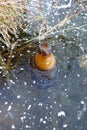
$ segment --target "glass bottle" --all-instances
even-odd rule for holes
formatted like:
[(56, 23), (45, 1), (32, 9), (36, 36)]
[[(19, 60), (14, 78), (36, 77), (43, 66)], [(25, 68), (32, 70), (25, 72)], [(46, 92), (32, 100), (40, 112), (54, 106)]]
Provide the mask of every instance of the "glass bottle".
[(32, 79), (36, 85), (37, 86), (41, 88), (47, 88), (48, 86), (52, 86), (52, 85), (54, 81), (55, 76), (56, 78), (56, 69), (57, 71), (56, 64), (56, 59), (53, 53), (52, 54), (52, 50), (51, 45), (46, 42), (43, 42), (39, 44), (39, 48), (37, 52), (31, 60), (30, 59), (31, 73)]

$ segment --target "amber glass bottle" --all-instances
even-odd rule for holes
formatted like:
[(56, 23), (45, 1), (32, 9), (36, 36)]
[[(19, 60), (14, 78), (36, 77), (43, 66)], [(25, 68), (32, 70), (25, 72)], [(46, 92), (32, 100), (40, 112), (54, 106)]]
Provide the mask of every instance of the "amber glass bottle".
[(52, 52), (51, 47), (47, 42), (43, 42), (39, 44), (39, 48), (37, 52), (34, 56), (35, 57), (32, 57), (30, 61), (31, 70), (31, 74), (32, 82), (33, 80), (35, 84), (34, 85), (40, 88), (46, 88), (52, 86), (52, 84), (54, 84), (57, 71), (56, 63), (56, 59), (53, 53)]

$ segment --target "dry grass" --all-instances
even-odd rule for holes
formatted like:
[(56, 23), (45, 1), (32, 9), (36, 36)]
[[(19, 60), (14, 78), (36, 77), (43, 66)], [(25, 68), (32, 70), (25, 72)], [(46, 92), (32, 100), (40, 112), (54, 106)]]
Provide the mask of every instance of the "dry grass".
[(25, 7), (26, 9), (24, 2), (26, 3), (26, 0), (23, 2), (23, 0), (0, 0), (0, 35), (3, 37), (0, 37), (0, 41), (3, 41), (3, 44), (4, 42), (9, 49), (11, 46), (10, 40), (11, 36), (12, 35), (16, 36), (17, 28), (19, 25), (21, 28), (21, 22), (19, 22), (20, 20), (20, 16), (23, 17), (23, 15), (22, 15), (25, 11), (26, 10)]

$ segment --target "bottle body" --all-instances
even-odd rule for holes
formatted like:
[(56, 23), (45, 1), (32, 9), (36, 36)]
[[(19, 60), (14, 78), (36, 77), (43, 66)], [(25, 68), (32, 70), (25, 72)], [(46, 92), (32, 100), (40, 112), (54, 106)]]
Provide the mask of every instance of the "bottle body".
[(56, 60), (53, 54), (51, 53), (47, 55), (43, 56), (42, 54), (37, 53), (35, 56), (35, 63), (38, 69), (46, 71), (44, 70), (52, 70), (50, 69), (54, 68), (55, 64), (56, 64)]

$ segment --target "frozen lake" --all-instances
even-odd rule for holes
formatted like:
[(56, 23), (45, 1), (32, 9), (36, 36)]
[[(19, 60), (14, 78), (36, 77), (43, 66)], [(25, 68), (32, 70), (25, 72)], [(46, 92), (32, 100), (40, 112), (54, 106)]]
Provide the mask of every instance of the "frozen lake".
[[(58, 33), (58, 34), (55, 33), (52, 37), (52, 39), (48, 41), (52, 46), (53, 52), (56, 57), (57, 61), (57, 72), (56, 77), (53, 84), (48, 87), (44, 89), (37, 87), (36, 82), (34, 79), (32, 82), (31, 73), (31, 69), (29, 64), (30, 62), (30, 52), (32, 56), (36, 51), (34, 50), (25, 50), (25, 52), (21, 52), (21, 55), (16, 58), (15, 57), (15, 61), (20, 58), (20, 62), (18, 66), (5, 75), (4, 72), (0, 71), (0, 130), (35, 130), (86, 130), (87, 128), (87, 26), (81, 30), (77, 30), (68, 32), (65, 34)], [(80, 16), (73, 25), (73, 26), (82, 24), (80, 23), (86, 24), (87, 22), (87, 13), (82, 13)], [(48, 13), (53, 14), (52, 10)], [(59, 13), (60, 18), (62, 9)], [(53, 26), (54, 24), (54, 19), (52, 24)], [(49, 21), (51, 20), (52, 22), (52, 19), (48, 19)], [(26, 56), (23, 55), (26, 53)], [(55, 13), (55, 17), (56, 19), (56, 15)], [(68, 26), (71, 26), (71, 22), (70, 25)], [(36, 43), (31, 43), (34, 44)]]

